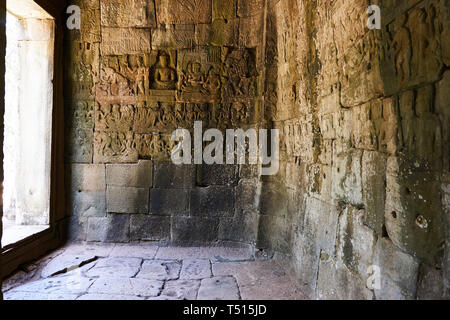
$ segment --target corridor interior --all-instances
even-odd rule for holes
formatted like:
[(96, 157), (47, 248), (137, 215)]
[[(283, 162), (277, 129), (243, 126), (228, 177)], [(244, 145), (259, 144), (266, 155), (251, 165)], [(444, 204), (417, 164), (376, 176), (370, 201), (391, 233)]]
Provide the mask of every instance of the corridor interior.
[[(49, 299), (78, 300), (255, 300), (336, 299), (340, 300), (449, 299), (450, 295), (450, 148), (450, 0), (73, 0), (68, 2), (47, 0), (19, 0), (38, 4), (47, 10), (56, 28), (49, 41), (54, 44), (51, 67), (52, 108), (47, 114), (52, 121), (47, 177), (52, 179), (46, 195), (49, 221), (32, 219), (20, 221), (25, 225), (38, 222), (47, 229), (21, 243), (20, 255), (3, 244), (3, 297), (7, 300)], [(265, 160), (223, 163), (224, 144), (208, 144), (228, 130), (258, 132), (260, 141), (279, 141), (279, 151), (272, 143), (271, 158), (279, 170), (267, 175)], [(216, 162), (211, 165), (193, 158), (189, 163), (175, 164), (171, 155), (176, 143), (170, 138), (177, 128), (193, 136), (193, 154), (210, 152)], [(36, 33), (41, 35), (46, 29), (43, 23)]]

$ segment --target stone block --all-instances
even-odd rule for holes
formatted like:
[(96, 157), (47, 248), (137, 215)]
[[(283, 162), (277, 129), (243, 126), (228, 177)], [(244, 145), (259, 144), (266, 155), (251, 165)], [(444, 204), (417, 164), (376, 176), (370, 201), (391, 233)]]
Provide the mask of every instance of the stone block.
[(229, 217), (234, 215), (235, 211), (235, 189), (231, 187), (208, 187), (206, 188), (196, 188), (191, 191), (190, 210), (192, 216), (217, 217)]
[(264, 1), (262, 0), (238, 0), (238, 4), (237, 11), (239, 17), (246, 17), (261, 13), (261, 12), (264, 8)]
[(199, 165), (197, 168), (197, 185), (202, 186), (224, 185), (229, 186), (233, 186), (237, 185), (238, 179), (238, 169), (239, 169), (237, 165), (219, 165)]
[(156, 280), (160, 280), (165, 281), (174, 280), (178, 279), (180, 275), (181, 265), (180, 261), (169, 260), (171, 261), (157, 260), (145, 260), (139, 272), (136, 276), (136, 278), (143, 279)]
[(439, 267), (442, 263), (444, 252), (443, 242), (445, 238), (444, 233), (444, 218), (442, 214), (441, 187), (438, 176), (435, 172), (427, 170), (420, 171), (411, 160), (400, 157), (389, 157), (387, 163), (386, 190), (385, 223), (386, 230), (389, 237), (397, 247), (431, 265)]
[(66, 153), (66, 158), (67, 162), (72, 163), (92, 163), (93, 159), (93, 155), (94, 135), (92, 130), (85, 129), (81, 128), (71, 128), (67, 130), (69, 130), (68, 137)]
[(211, 0), (201, 0), (190, 2), (171, 0), (156, 0), (156, 10), (158, 23), (163, 24), (182, 24), (205, 23), (210, 23), (212, 10), (211, 5)]
[(260, 214), (264, 215), (277, 216), (283, 216), (287, 211), (287, 195), (284, 189), (285, 188), (280, 187), (280, 188), (269, 186), (263, 184), (261, 189), (260, 206), (259, 205)]
[(218, 237), (219, 220), (214, 218), (192, 217), (173, 217), (172, 234), (172, 241), (176, 243), (181, 243), (186, 244), (198, 242), (213, 242), (217, 241)]
[(253, 211), (237, 210), (236, 215), (233, 217), (220, 219), (219, 234), (219, 240), (224, 241), (230, 241), (248, 243), (255, 243), (257, 238), (259, 216), (257, 211)]
[(91, 294), (102, 294), (125, 295), (129, 295), (145, 297), (155, 297), (159, 295), (163, 287), (163, 282), (159, 281), (143, 279), (131, 278), (130, 279), (124, 278), (100, 278), (89, 288), (88, 293)]
[(101, 6), (101, 25), (107, 27), (156, 27), (155, 6), (153, 0), (111, 0), (102, 0), (100, 4)]
[(431, 266), (425, 264), (421, 264), (419, 271), (419, 275), (417, 291), (417, 299), (422, 300), (449, 300), (450, 292), (446, 288), (444, 278), (444, 271)]
[(182, 263), (182, 267), (180, 275), (180, 279), (187, 280), (199, 280), (212, 277), (211, 264), (209, 260), (203, 260), (185, 259)]
[(200, 281), (196, 280), (177, 280), (173, 281), (166, 282), (166, 283), (162, 292), (161, 296), (166, 297), (170, 300), (196, 300), (198, 292), (200, 285)]
[(73, 216), (69, 218), (68, 225), (68, 233), (67, 237), (69, 241), (86, 241), (87, 235), (88, 218), (81, 218), (77, 216)]
[(106, 190), (105, 169), (105, 165), (83, 164), (72, 164), (71, 167), (71, 171), (69, 177), (71, 177), (71, 190), (92, 191), (102, 191)]
[(109, 186), (131, 187), (142, 188), (148, 188), (152, 187), (152, 175), (153, 165), (152, 161), (145, 160), (141, 160), (136, 164), (110, 164), (106, 165), (106, 184)]
[(236, 280), (234, 277), (215, 277), (211, 278), (202, 280), (198, 294), (197, 300), (240, 300), (240, 295)]
[(154, 188), (173, 188), (188, 189), (193, 187), (195, 183), (195, 166), (191, 165), (176, 165), (171, 163), (159, 162), (155, 163), (154, 172)]
[(306, 201), (306, 206), (304, 220), (302, 228), (304, 237), (308, 239), (308, 243), (313, 242), (317, 247), (322, 249), (329, 253), (334, 255), (336, 243), (337, 231), (339, 215), (340, 213), (338, 208), (323, 201), (313, 198), (308, 198)]
[(71, 208), (71, 215), (74, 215), (80, 218), (85, 217), (102, 217), (106, 216), (106, 191), (76, 191), (72, 191), (70, 200)]
[(117, 55), (134, 54), (151, 53), (151, 34), (149, 29), (125, 28), (120, 28), (102, 27), (101, 55)]
[(130, 219), (130, 233), (131, 241), (157, 241), (170, 240), (171, 221), (169, 216), (165, 216), (132, 215)]
[(318, 286), (317, 291), (318, 299), (323, 300), (373, 300), (373, 293), (367, 288), (364, 280), (356, 276), (345, 267), (345, 265), (339, 263), (330, 258), (326, 259), (323, 257), (320, 261), (318, 276)]
[(108, 186), (106, 196), (107, 212), (112, 213), (124, 213), (137, 214), (142, 213), (144, 214), (149, 212), (149, 189), (143, 188), (122, 187), (118, 187)]
[(237, 11), (237, 4), (238, 0), (212, 0), (212, 18), (213, 20), (220, 19), (225, 19), (230, 20), (236, 17)]
[(280, 252), (286, 253), (289, 252), (292, 244), (292, 228), (291, 221), (284, 216), (280, 216), (260, 215), (259, 220), (257, 244), (258, 248), (266, 249), (270, 251), (274, 250)]
[(106, 217), (92, 217), (88, 218), (87, 237), (86, 241), (99, 242), (129, 242), (129, 219), (130, 219), (128, 215), (115, 215), (109, 215)]
[(362, 205), (362, 186), (361, 165), (363, 150), (347, 149), (338, 143), (334, 143), (333, 150), (334, 159), (332, 169), (332, 199), (349, 203), (355, 206)]
[(185, 25), (162, 25), (158, 28), (152, 30), (152, 46), (153, 50), (168, 49), (189, 49), (193, 48), (197, 41), (195, 41), (195, 25), (191, 24)]
[(385, 238), (379, 238), (377, 242), (375, 251), (374, 264), (380, 268), (380, 273), (381, 285), (379, 289), (375, 288), (375, 295), (377, 299), (386, 300), (397, 299), (395, 300), (411, 299), (415, 299), (416, 295), (416, 290), (419, 266), (418, 262), (411, 256), (401, 251), (389, 240)]
[(362, 162), (362, 184), (363, 200), (366, 210), (365, 209), (364, 223), (375, 231), (378, 235), (382, 235), (382, 229), (384, 221), (385, 200), (386, 194), (386, 159), (384, 155), (378, 152), (364, 151)]
[(189, 215), (190, 190), (174, 189), (161, 189), (153, 188), (150, 192), (150, 214), (163, 215)]
[(114, 278), (129, 278), (133, 277), (137, 274), (140, 269), (142, 263), (142, 259), (138, 258), (121, 258), (113, 257), (99, 260), (94, 267), (87, 271), (86, 274), (89, 277)]
[(373, 230), (372, 230), (363, 224), (366, 214), (365, 210), (359, 210), (353, 207), (346, 207), (339, 217), (339, 222), (337, 240), (337, 254), (338, 262), (343, 264), (352, 272), (359, 275), (361, 277), (365, 277), (373, 261), (373, 257), (376, 240), (376, 236)]

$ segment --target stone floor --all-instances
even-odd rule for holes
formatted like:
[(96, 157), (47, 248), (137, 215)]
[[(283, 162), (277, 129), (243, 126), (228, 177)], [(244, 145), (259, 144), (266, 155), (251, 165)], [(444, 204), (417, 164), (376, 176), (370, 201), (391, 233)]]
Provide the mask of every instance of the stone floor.
[(76, 243), (66, 246), (23, 268), (4, 281), (3, 291), (5, 300), (241, 300), (298, 300), (307, 298), (279, 263), (273, 260), (255, 259), (250, 250), (219, 247), (160, 247), (143, 244), (125, 245), (107, 245)]

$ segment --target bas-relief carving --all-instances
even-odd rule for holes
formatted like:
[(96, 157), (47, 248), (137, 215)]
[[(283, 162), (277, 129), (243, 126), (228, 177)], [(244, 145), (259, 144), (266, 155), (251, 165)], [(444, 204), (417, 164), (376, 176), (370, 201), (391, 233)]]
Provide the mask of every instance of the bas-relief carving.
[(102, 34), (101, 51), (102, 55), (116, 55), (135, 54), (150, 53), (151, 49), (151, 36), (150, 29), (128, 28), (120, 28), (102, 27)]
[(156, 7), (159, 24), (179, 24), (202, 23), (211, 23), (211, 14), (212, 10), (211, 5), (211, 0), (156, 0)]
[(155, 27), (156, 25), (154, 0), (101, 0), (101, 25), (107, 27)]
[(222, 92), (222, 97), (224, 101), (247, 97), (254, 97), (257, 95), (256, 88), (256, 62), (254, 53), (249, 49), (229, 49), (229, 51), (225, 53), (225, 59), (223, 67), (224, 86)]
[(180, 101), (205, 102), (216, 102), (220, 97), (221, 80), (220, 79), (220, 53), (218, 53), (213, 50), (201, 49), (203, 50), (183, 50), (178, 53), (178, 79), (177, 88), (179, 92), (178, 96)]
[(133, 130), (134, 132), (141, 133), (157, 133), (157, 132), (170, 134), (177, 128), (185, 128), (189, 129), (193, 128), (195, 121), (203, 121), (204, 125), (208, 125), (211, 119), (211, 109), (210, 104), (200, 103), (175, 103), (177, 104), (156, 102), (149, 104), (145, 102), (140, 102), (137, 107)]
[(105, 103), (96, 103), (95, 116), (95, 129), (102, 131), (111, 131), (126, 132), (130, 131), (133, 126), (135, 106), (130, 104), (121, 104), (117, 103), (113, 104)]
[(70, 63), (67, 64), (69, 79), (71, 80), (69, 86), (73, 97), (77, 99), (85, 99), (94, 98), (95, 90), (94, 84), (98, 81), (99, 71), (99, 45), (95, 43), (76, 41), (70, 42), (71, 51), (70, 52)]
[(94, 107), (95, 101), (89, 101), (77, 100), (71, 103), (69, 113), (69, 117), (72, 126), (77, 128), (94, 129)]
[[(396, 17), (388, 27), (388, 35), (385, 47), (385, 55), (389, 61), (383, 61), (384, 65), (383, 73), (385, 80), (387, 93), (391, 93), (396, 91), (401, 88), (410, 87), (422, 83), (436, 81), (439, 76), (439, 72), (443, 65), (441, 58), (441, 48), (439, 27), (440, 13), (433, 3), (429, 3), (428, 5), (419, 7), (409, 12)], [(391, 70), (386, 66), (391, 66)]]
[(96, 131), (94, 135), (94, 163), (120, 163), (137, 162), (139, 158), (135, 138), (134, 140), (134, 135), (131, 131), (125, 132), (118, 132)]
[(152, 134), (154, 135), (146, 134), (141, 135), (136, 135), (139, 157), (143, 159), (148, 159), (162, 161), (166, 161), (170, 159), (172, 150), (176, 144), (171, 140), (171, 135), (166, 135)]
[(153, 50), (172, 48), (173, 49), (186, 49), (193, 48), (196, 43), (195, 39), (196, 29), (200, 25), (189, 24), (184, 25), (161, 25), (157, 28), (152, 30), (152, 46)]
[(75, 127), (71, 127), (69, 130), (67, 145), (67, 161), (74, 163), (91, 163), (93, 158), (93, 152), (94, 138), (92, 129), (87, 129)]
[(80, 35), (82, 41), (91, 42), (100, 42), (102, 39), (101, 35), (100, 18), (100, 10), (84, 9), (81, 12), (81, 24)]

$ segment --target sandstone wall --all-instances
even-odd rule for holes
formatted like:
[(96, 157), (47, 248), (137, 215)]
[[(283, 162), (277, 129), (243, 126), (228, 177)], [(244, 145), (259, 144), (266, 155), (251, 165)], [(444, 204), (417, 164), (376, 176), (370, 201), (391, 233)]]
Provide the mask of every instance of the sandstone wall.
[(67, 146), (68, 204), (71, 216), (70, 238), (91, 241), (122, 242), (143, 240), (181, 243), (212, 242), (255, 243), (257, 227), (257, 197), (259, 189), (258, 171), (255, 167), (242, 165), (216, 166), (188, 165), (176, 166), (169, 160), (173, 144), (169, 137), (176, 128), (193, 129), (194, 120), (202, 120), (204, 128), (243, 128), (258, 127), (262, 97), (263, 33), (264, 11), (261, 1), (222, 0), (83, 0), (74, 2), (81, 8), (81, 30), (70, 31), (67, 36), (67, 69), (66, 108)]
[[(323, 299), (342, 299), (441, 298), (448, 294), (449, 169), (449, 115), (450, 61), (449, 40), (450, 2), (443, 0), (373, 1), (318, 0), (281, 0), (270, 2), (267, 15), (265, 99), (265, 120), (282, 131), (282, 169), (278, 176), (263, 179), (258, 246), (289, 256), (299, 279), (312, 296)], [(366, 26), (368, 4), (379, 4), (382, 10), (382, 30), (369, 30)], [(379, 266), (381, 274), (381, 288), (370, 291), (366, 284), (371, 266)]]
[[(450, 207), (449, 101), (450, 73), (449, 23), (450, 4), (448, 0), (369, 1), (325, 0), (204, 0), (192, 1), (160, 0), (126, 1), (81, 1), (83, 28), (68, 35), (68, 51), (67, 126), (68, 130), (67, 170), (70, 186), (71, 236), (79, 240), (121, 242), (140, 240), (166, 241), (180, 243), (228, 241), (251, 244), (277, 256), (288, 258), (299, 280), (311, 297), (330, 299), (448, 298), (448, 238)], [(276, 176), (259, 177), (257, 168), (250, 166), (174, 166), (169, 160), (170, 143), (168, 137), (175, 127), (192, 128), (193, 120), (203, 120), (205, 127), (280, 128), (282, 145), (280, 171)], [(382, 30), (369, 30), (366, 26), (368, 4), (379, 4), (382, 10)], [(368, 273), (380, 267), (380, 288), (370, 289), (367, 285)]]

